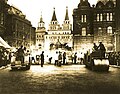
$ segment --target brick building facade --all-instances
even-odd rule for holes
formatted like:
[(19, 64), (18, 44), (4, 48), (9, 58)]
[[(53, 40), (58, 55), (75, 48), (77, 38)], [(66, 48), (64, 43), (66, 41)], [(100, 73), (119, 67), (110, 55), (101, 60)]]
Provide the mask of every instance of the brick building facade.
[(115, 0), (111, 1), (113, 0), (108, 1), (110, 0), (102, 1), (104, 0), (98, 0), (97, 4), (91, 6), (88, 0), (81, 0), (79, 4), (78, 3), (78, 8), (74, 9), (73, 14), (73, 32), (72, 32), (74, 36), (74, 50), (78, 52), (78, 51), (82, 51), (85, 52), (87, 50), (92, 49), (93, 43), (94, 43), (98, 44), (101, 40), (105, 46), (107, 51), (120, 51), (119, 47), (120, 43), (118, 32), (120, 32), (118, 28), (119, 26), (120, 21), (118, 21), (119, 17), (118, 19), (120, 13), (117, 11), (120, 11), (117, 4), (120, 3), (120, 1), (118, 0), (115, 3)]

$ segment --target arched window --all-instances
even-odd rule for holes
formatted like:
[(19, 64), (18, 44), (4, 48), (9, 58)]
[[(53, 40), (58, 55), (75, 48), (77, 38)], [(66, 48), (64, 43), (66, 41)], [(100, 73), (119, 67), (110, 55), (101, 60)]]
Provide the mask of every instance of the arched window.
[(112, 27), (110, 25), (107, 29), (107, 33), (110, 34), (112, 34)]
[(82, 28), (82, 36), (86, 36), (86, 28)]

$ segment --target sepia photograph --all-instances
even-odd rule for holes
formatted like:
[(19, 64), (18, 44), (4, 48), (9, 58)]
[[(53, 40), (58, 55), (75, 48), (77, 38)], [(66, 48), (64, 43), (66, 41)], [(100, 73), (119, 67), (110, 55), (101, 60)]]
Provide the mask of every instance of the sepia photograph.
[(0, 0), (0, 94), (120, 94), (120, 0)]

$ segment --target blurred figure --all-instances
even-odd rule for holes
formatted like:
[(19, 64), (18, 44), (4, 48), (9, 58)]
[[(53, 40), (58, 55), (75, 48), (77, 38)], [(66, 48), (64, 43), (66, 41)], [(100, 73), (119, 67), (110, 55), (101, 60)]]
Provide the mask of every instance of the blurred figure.
[(120, 66), (120, 52), (118, 52), (118, 64), (116, 65)]
[(66, 63), (66, 52), (64, 52), (63, 55), (63, 65), (67, 64)]
[(71, 56), (72, 63), (74, 63), (74, 53), (72, 53)]
[(56, 50), (55, 61), (54, 65), (57, 65), (58, 63), (58, 52)]
[(105, 58), (105, 52), (106, 50), (103, 44), (101, 43), (103, 42), (100, 42), (98, 48), (100, 52), (101, 57)]
[(61, 66), (62, 60), (62, 56), (61, 52), (59, 52), (58, 59), (58, 64), (56, 65)]
[(30, 51), (25, 48), (27, 47), (24, 47), (24, 62), (29, 62), (29, 55), (30, 53), (28, 52)]
[(18, 60), (20, 60), (22, 65), (23, 63), (24, 65), (24, 50), (22, 44), (21, 47), (18, 49), (17, 54)]
[(77, 62), (77, 51), (74, 55), (74, 64), (78, 63)]
[(43, 67), (44, 63), (44, 51), (42, 51), (41, 58), (41, 67)]
[(98, 49), (98, 47), (95, 42), (93, 45), (93, 51), (97, 51)]
[(52, 61), (52, 57), (49, 57), (49, 63), (50, 65)]

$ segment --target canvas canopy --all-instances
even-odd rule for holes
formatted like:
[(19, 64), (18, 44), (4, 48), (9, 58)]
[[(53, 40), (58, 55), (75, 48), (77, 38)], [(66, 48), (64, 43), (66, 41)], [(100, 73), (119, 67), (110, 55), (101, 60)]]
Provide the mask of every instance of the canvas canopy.
[(7, 43), (0, 37), (0, 46), (2, 46), (6, 48), (11, 48), (11, 46)]

